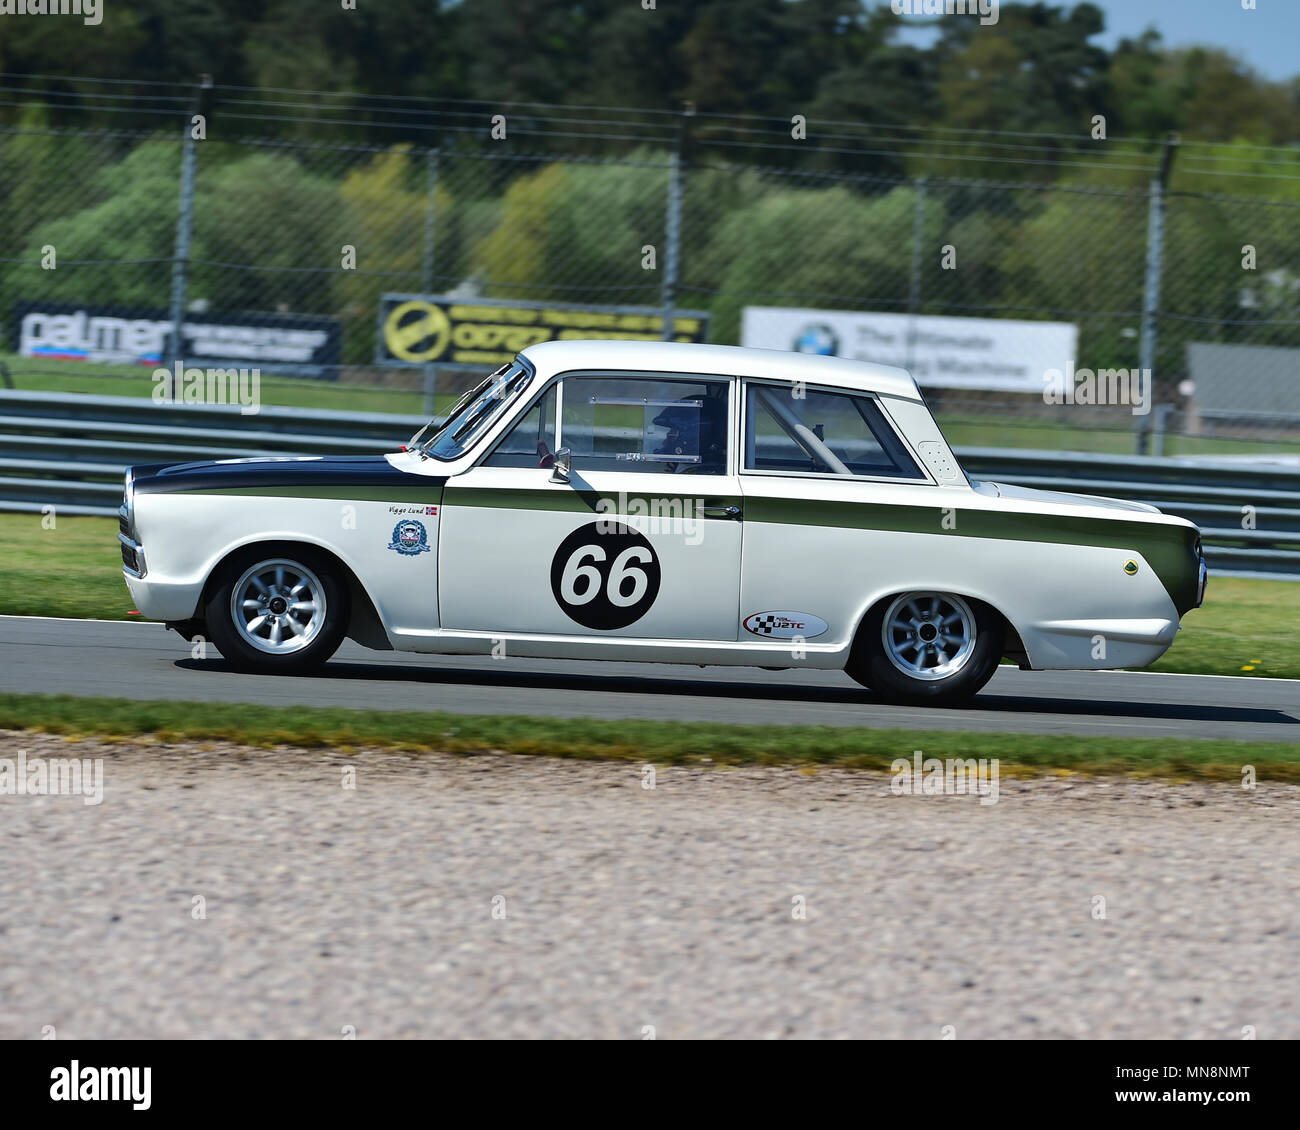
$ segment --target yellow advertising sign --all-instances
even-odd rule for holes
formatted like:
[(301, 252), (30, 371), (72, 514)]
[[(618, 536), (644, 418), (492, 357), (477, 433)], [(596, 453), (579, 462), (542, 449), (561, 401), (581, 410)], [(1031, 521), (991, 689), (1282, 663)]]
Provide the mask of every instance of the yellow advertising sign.
[[(489, 300), (464, 301), (442, 296), (387, 294), (382, 297), (377, 362), (392, 365), (448, 364), (496, 366), (510, 361), (520, 350), (543, 341), (586, 339), (662, 340), (663, 311), (647, 307), (610, 307)], [(697, 311), (675, 311), (672, 341), (707, 342), (708, 313)]]

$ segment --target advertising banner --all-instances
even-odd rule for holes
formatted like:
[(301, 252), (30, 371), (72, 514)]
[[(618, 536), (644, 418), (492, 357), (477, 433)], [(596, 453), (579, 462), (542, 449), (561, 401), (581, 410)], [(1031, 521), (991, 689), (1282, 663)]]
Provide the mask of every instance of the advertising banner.
[[(497, 366), (511, 361), (520, 350), (543, 341), (585, 339), (662, 340), (663, 310), (651, 307), (609, 306), (481, 299), (465, 300), (442, 296), (386, 294), (382, 297), (376, 362), (400, 366), (434, 364)], [(676, 310), (672, 341), (703, 342), (708, 341), (708, 313)]]
[(741, 344), (746, 346), (826, 354), (906, 368), (922, 387), (992, 390), (1043, 393), (1047, 372), (1063, 370), (1076, 359), (1078, 327), (1069, 323), (790, 308), (746, 306), (743, 312)]
[[(341, 358), (341, 324), (337, 318), (309, 315), (249, 312), (186, 313), (182, 328), (181, 360), (190, 365), (251, 367), (309, 377), (335, 379)], [(74, 303), (16, 302), (11, 336), (20, 356), (39, 359), (161, 366), (172, 322), (165, 310)]]

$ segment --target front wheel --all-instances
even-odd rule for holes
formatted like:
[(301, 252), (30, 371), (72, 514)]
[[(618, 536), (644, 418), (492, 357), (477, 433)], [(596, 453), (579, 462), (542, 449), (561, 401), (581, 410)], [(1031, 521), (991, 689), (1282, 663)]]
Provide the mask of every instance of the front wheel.
[(265, 673), (301, 673), (322, 665), (336, 651), (343, 638), (348, 621), (348, 590), (334, 566), (320, 555), (296, 550), (286, 554), (256, 553), (239, 557), (226, 565), (206, 605), (206, 621), (210, 636), (222, 655), (237, 669)]
[(944, 704), (965, 701), (982, 689), (995, 672), (1003, 650), (1003, 626), (997, 614), (980, 603), (972, 604), (953, 594), (926, 592), (907, 592), (879, 603), (867, 617), (845, 668), (848, 674), (886, 700), (915, 704)]

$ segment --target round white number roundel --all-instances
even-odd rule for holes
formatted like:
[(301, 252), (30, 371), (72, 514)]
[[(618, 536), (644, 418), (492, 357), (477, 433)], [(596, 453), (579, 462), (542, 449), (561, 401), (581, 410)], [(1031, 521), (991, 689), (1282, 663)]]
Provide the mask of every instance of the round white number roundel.
[(626, 627), (640, 619), (654, 604), (660, 585), (660, 565), (652, 545), (643, 535), (625, 525), (604, 521), (581, 527), (566, 537), (555, 553), (551, 568), (551, 587), (557, 603), (572, 620), (588, 628), (606, 631)]

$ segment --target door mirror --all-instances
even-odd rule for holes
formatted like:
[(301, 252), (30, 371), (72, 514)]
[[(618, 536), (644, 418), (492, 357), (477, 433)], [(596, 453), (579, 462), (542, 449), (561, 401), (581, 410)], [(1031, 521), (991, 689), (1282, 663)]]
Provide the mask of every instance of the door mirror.
[(553, 483), (568, 483), (572, 467), (572, 450), (564, 446), (553, 453), (552, 472), (549, 481)]

